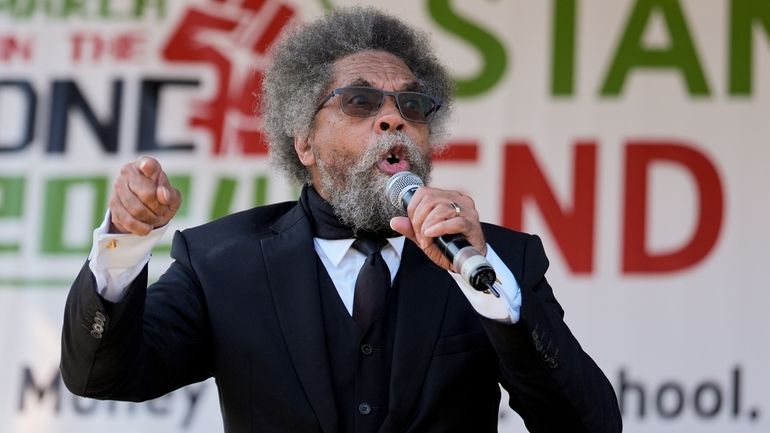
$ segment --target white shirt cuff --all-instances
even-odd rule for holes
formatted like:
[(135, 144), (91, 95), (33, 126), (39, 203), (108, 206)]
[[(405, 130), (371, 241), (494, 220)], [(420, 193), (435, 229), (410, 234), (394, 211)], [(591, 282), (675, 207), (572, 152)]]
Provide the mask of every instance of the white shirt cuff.
[(106, 300), (112, 302), (118, 302), (123, 299), (126, 289), (138, 275), (149, 260), (152, 249), (166, 231), (167, 225), (156, 229), (144, 236), (129, 234), (121, 234), (109, 233), (109, 228), (111, 216), (108, 210), (102, 224), (94, 230), (92, 247), (89, 257), (89, 267), (96, 280), (97, 293)]
[(495, 271), (498, 282), (494, 285), (502, 297), (498, 298), (491, 294), (477, 291), (464, 280), (459, 273), (449, 272), (473, 307), (480, 314), (488, 318), (509, 323), (517, 323), (520, 317), (521, 299), (520, 287), (506, 264), (502, 261), (488, 243), (486, 258)]

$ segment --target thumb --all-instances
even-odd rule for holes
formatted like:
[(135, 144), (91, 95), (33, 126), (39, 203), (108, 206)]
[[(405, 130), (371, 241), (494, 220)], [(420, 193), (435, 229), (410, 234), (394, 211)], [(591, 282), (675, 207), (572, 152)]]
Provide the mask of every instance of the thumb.
[(160, 203), (169, 207), (175, 212), (179, 208), (181, 200), (181, 195), (179, 191), (171, 185), (165, 172), (161, 171), (158, 177), (156, 192), (156, 197)]

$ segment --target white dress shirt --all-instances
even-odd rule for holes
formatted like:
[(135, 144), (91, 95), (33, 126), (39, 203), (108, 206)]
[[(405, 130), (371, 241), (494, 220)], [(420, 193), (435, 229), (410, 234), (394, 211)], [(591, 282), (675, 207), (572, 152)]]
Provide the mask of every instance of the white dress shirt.
[[(127, 234), (113, 234), (108, 232), (110, 216), (109, 210), (102, 225), (95, 230), (89, 266), (95, 278), (98, 292), (106, 301), (117, 302), (122, 299), (127, 288), (140, 272), (149, 260), (151, 250), (164, 233), (167, 226), (156, 229), (146, 236)], [(457, 273), (449, 272), (476, 311), (487, 318), (513, 323), (519, 320), (521, 301), (521, 295), (519, 286), (509, 269), (500, 259), (491, 247), (487, 244), (487, 259), (494, 269), (498, 277), (497, 290), (502, 294), (500, 298), (474, 289)], [(314, 247), (336, 288), (348, 312), (352, 315), (355, 282), (359, 271), (365, 260), (366, 256), (352, 247), (353, 239), (334, 240), (314, 238)], [(382, 250), (381, 254), (389, 269), (392, 283), (398, 271), (405, 241), (405, 237), (388, 238), (388, 243)]]

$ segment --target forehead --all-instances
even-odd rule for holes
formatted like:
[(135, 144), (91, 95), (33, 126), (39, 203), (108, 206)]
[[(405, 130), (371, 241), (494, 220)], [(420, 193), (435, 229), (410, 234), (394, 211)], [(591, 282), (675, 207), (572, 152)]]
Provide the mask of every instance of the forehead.
[(374, 87), (383, 88), (389, 87), (400, 88), (415, 84), (417, 79), (402, 59), (390, 53), (379, 51), (362, 51), (338, 59), (333, 65), (333, 87), (337, 87), (365, 82)]

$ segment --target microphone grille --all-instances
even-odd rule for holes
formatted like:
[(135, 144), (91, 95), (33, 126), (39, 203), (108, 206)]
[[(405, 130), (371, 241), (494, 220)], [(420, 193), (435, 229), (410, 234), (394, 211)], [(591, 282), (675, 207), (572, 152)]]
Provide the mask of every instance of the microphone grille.
[(391, 204), (399, 210), (404, 210), (404, 205), (402, 201), (403, 194), (411, 189), (415, 189), (424, 185), (424, 184), (420, 177), (407, 171), (397, 173), (390, 177), (385, 187), (385, 191)]

